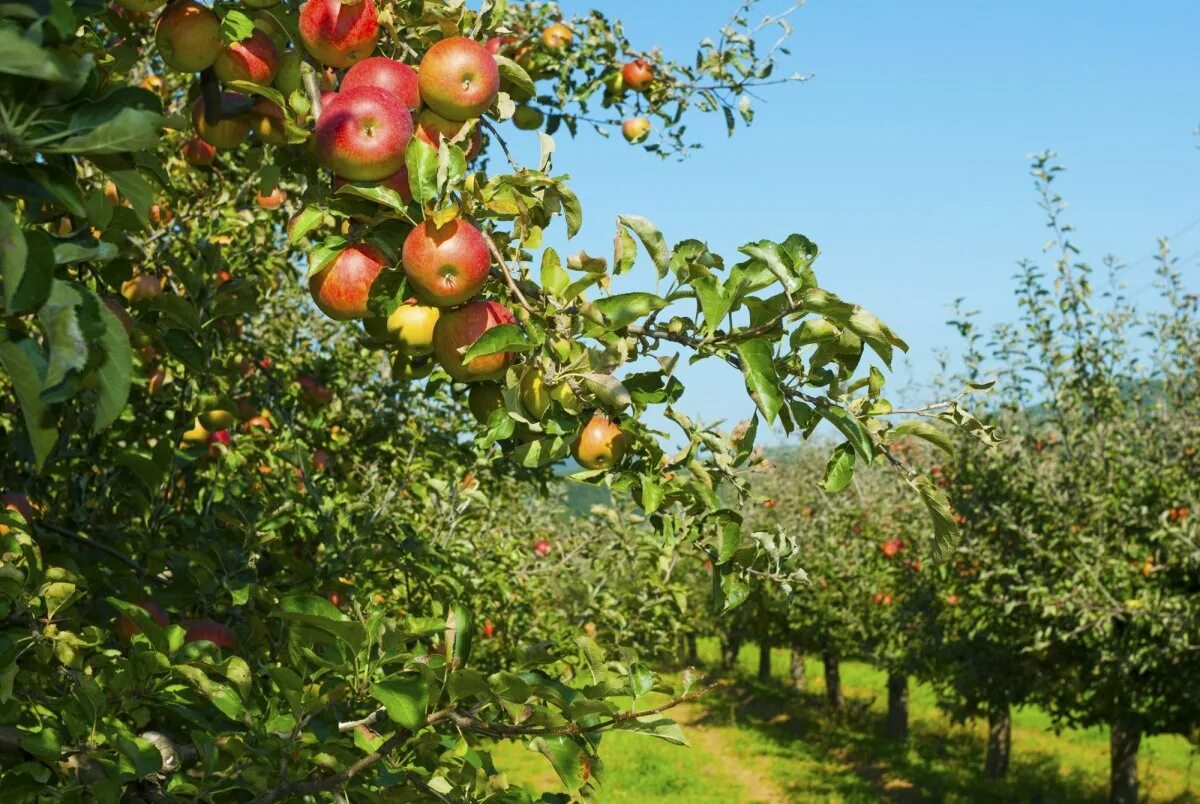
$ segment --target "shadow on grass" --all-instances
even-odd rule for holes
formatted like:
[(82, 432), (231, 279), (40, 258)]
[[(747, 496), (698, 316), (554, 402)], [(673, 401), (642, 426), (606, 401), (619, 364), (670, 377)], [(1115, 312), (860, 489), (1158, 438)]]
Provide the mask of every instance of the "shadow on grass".
[(692, 723), (755, 729), (781, 757), (813, 758), (803, 779), (789, 785), (789, 794), (797, 801), (819, 800), (824, 797), (848, 801), (1073, 802), (1105, 802), (1107, 782), (1076, 770), (1066, 771), (1056, 756), (1025, 751), (1013, 757), (1008, 778), (1002, 784), (990, 783), (981, 778), (985, 743), (974, 731), (922, 720), (910, 723), (910, 736), (902, 743), (884, 737), (884, 715), (871, 711), (872, 699), (847, 697), (845, 711), (835, 713), (826, 707), (823, 690), (796, 692), (777, 682), (761, 682), (742, 675), (725, 675), (733, 684), (701, 700), (702, 714)]

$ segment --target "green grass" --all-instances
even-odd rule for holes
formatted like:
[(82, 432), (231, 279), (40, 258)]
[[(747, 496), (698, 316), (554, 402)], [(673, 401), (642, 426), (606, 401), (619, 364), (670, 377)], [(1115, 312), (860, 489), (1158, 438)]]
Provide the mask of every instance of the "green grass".
[[(901, 745), (882, 736), (886, 701), (884, 673), (858, 661), (843, 663), (842, 676), (848, 704), (846, 712), (836, 715), (824, 708), (824, 686), (818, 661), (807, 661), (808, 689), (800, 694), (786, 689), (789, 658), (785, 650), (772, 653), (773, 681), (764, 684), (756, 681), (757, 647), (745, 646), (730, 687), (675, 711), (692, 746), (684, 749), (640, 734), (605, 735), (600, 754), (606, 769), (602, 798), (612, 802), (676, 801), (680, 802), (823, 801), (832, 802), (921, 801), (975, 802), (980, 801), (1105, 802), (1109, 743), (1105, 729), (1069, 730), (1056, 735), (1046, 714), (1030, 707), (1014, 713), (1013, 752), (1009, 778), (1003, 786), (987, 785), (982, 779), (984, 724), (955, 725), (937, 708), (930, 688), (914, 684), (910, 694), (910, 739)], [(1200, 802), (1200, 771), (1189, 743), (1181, 737), (1161, 736), (1142, 741), (1141, 770), (1143, 798), (1155, 802)], [(537, 792), (563, 790), (545, 759), (511, 742), (496, 747), (497, 764), (508, 771), (509, 781)], [(701, 643), (701, 659), (711, 667), (716, 658), (716, 645)]]

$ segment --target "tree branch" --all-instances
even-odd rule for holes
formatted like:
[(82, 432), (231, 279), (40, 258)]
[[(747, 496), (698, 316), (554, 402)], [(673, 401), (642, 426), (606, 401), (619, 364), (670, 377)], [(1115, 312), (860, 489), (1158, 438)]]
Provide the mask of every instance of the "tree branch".
[(162, 580), (149, 575), (145, 567), (117, 550), (107, 545), (97, 542), (90, 538), (74, 531), (49, 523), (35, 523), (32, 527), (49, 531), (63, 537), (104, 553), (120, 561), (135, 571), (141, 576), (148, 577), (156, 583), (161, 584)]
[(525, 296), (517, 285), (507, 263), (490, 234), (484, 231), (482, 233), (491, 252), (498, 262), (506, 282), (506, 283), (523, 308), (528, 312), (533, 313), (528, 301)]

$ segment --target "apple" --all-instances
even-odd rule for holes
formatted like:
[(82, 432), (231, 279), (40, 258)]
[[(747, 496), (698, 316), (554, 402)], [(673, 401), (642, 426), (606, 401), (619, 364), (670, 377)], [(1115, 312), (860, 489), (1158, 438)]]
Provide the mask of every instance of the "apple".
[(327, 467), (330, 457), (328, 453), (323, 450), (318, 449), (312, 454), (311, 463), (316, 472), (324, 472)]
[(145, 13), (153, 11), (161, 7), (167, 0), (118, 0), (118, 4), (126, 10), (137, 13)]
[(249, 418), (247, 422), (243, 425), (244, 432), (253, 432), (255, 429), (259, 429), (270, 432), (271, 428), (270, 420), (267, 416), (257, 415)]
[(274, 85), (283, 95), (285, 99), (290, 101), (290, 95), (294, 92), (299, 91), (303, 92), (302, 70), (301, 66), (304, 61), (304, 57), (298, 50), (289, 49), (281, 54), (277, 71), (274, 80)]
[(516, 38), (504, 36), (496, 36), (489, 39), (485, 45), (486, 50), (493, 55), (498, 55), (506, 48), (510, 45), (516, 43)]
[(499, 93), (500, 81), (499, 70), (494, 57), (483, 45), (465, 37), (453, 37), (434, 44), (427, 52), (420, 65), (419, 76), (420, 94), (426, 105), (439, 115), (450, 120), (463, 121), (480, 116), (490, 108)]
[[(406, 204), (411, 203), (412, 197), (407, 168), (402, 167), (400, 170), (380, 182), (375, 183), (376, 186), (384, 187), (395, 191)], [(335, 192), (349, 182), (343, 178), (335, 176), (331, 187)]]
[(392, 376), (395, 381), (408, 382), (424, 378), (430, 375), (435, 365), (435, 361), (429, 357), (415, 358), (399, 353), (393, 358), (392, 367)]
[(550, 542), (544, 539), (542, 539), (535, 543), (534, 550), (537, 555), (541, 557), (546, 557), (551, 552), (552, 546)]
[(162, 292), (165, 282), (163, 278), (147, 274), (141, 274), (124, 282), (121, 287), (121, 295), (131, 303), (136, 303), (156, 297)]
[(650, 121), (644, 117), (637, 117), (624, 120), (621, 127), (623, 137), (631, 144), (636, 144), (641, 142), (646, 139), (650, 132), (652, 127)]
[(347, 320), (369, 316), (367, 305), (372, 285), (387, 266), (387, 257), (377, 248), (364, 244), (355, 244), (345, 248), (321, 270), (311, 276), (309, 280), (310, 291), (318, 307), (328, 316), (336, 320)]
[[(192, 121), (194, 129), (201, 139), (216, 148), (235, 148), (247, 138), (250, 128), (250, 121), (246, 115), (240, 115), (217, 122), (211, 122), (206, 115), (204, 99), (202, 97), (197, 99), (192, 109)], [(225, 92), (222, 99), (231, 101), (238, 96)]]
[[(144, 601), (136, 604), (145, 611), (159, 627), (165, 628), (169, 624), (169, 619), (165, 611), (156, 603), (152, 601)], [(140, 627), (135, 624), (129, 617), (123, 615), (118, 618), (116, 625), (116, 631), (120, 639), (126, 642), (130, 641), (134, 635), (141, 633)]]
[(254, 102), (250, 112), (251, 127), (261, 140), (269, 144), (278, 145), (287, 144), (288, 140), (285, 125), (286, 120), (284, 111), (273, 102), (265, 98), (260, 98)]
[(215, 275), (219, 286), (233, 280), (233, 276), (228, 270), (222, 269)]
[(102, 193), (106, 199), (113, 205), (117, 205), (121, 203), (120, 193), (115, 183), (110, 180), (106, 180), (102, 188)]
[(549, 390), (544, 381), (544, 375), (541, 369), (535, 368), (529, 368), (521, 378), (519, 396), (522, 407), (536, 420), (540, 420), (549, 408), (551, 401)]
[(433, 221), (426, 221), (412, 230), (406, 238), (402, 250), (402, 262), (405, 273), (416, 297), (424, 303), (439, 307), (452, 307), (467, 301), (476, 295), (487, 281), (490, 264), (490, 256), (485, 238), (473, 225), (461, 219), (454, 219), (438, 228)]
[(211, 431), (223, 431), (234, 425), (236, 421), (235, 406), (226, 401), (209, 398), (211, 399), (201, 401), (205, 408), (198, 416), (197, 420), (204, 429)]
[(328, 594), (327, 598), (332, 605), (336, 607), (340, 608), (342, 604), (342, 598), (339, 592), (333, 591)]
[(477, 357), (465, 363), (462, 358), (462, 351), (469, 347), (488, 330), (496, 326), (514, 323), (515, 319), (510, 311), (502, 305), (493, 301), (477, 300), (455, 309), (444, 312), (435, 326), (433, 338), (433, 352), (439, 363), (453, 379), (463, 382), (473, 382), (498, 379), (515, 360), (515, 353), (506, 352)]
[(182, 440), (185, 445), (193, 445), (206, 444), (209, 439), (210, 432), (201, 425), (198, 419), (195, 420), (193, 428), (184, 432), (182, 436)]
[(894, 539), (884, 541), (881, 546), (884, 556), (890, 558), (895, 556), (904, 549), (904, 540)]
[(194, 166), (201, 167), (211, 166), (216, 156), (216, 148), (198, 136), (194, 136), (183, 146), (182, 153), (185, 161)]
[(486, 425), (493, 411), (501, 409), (504, 405), (501, 387), (495, 382), (481, 382), (472, 384), (468, 393), (468, 408), (479, 423)]
[(260, 30), (255, 30), (249, 38), (226, 46), (219, 55), (213, 65), (213, 71), (222, 82), (245, 81), (264, 86), (271, 84), (279, 68), (280, 60), (279, 53), (270, 37)]
[(182, 624), (186, 631), (185, 642), (191, 642), (208, 641), (220, 648), (235, 650), (237, 645), (236, 640), (230, 628), (223, 624), (210, 619), (184, 621)]
[[(449, 142), (457, 139), (456, 144), (466, 148), (465, 158), (469, 161), (478, 155), (482, 148), (482, 133), (480, 127), (474, 124), (450, 120), (429, 109), (425, 109), (415, 117), (415, 136), (435, 148), (440, 148), (440, 139), (444, 138)], [(469, 136), (464, 134), (463, 128), (470, 128)], [(465, 142), (469, 137), (469, 145)]]
[(561, 50), (569, 46), (573, 38), (573, 33), (567, 26), (561, 23), (554, 23), (546, 28), (542, 33), (541, 39), (545, 47), (552, 50)]
[(344, 92), (359, 86), (373, 86), (391, 93), (403, 104), (414, 112), (420, 107), (421, 99), (417, 73), (412, 67), (399, 61), (381, 56), (374, 56), (358, 62), (349, 69), (340, 82), (339, 89)]
[(256, 196), (256, 201), (260, 207), (273, 210), (281, 206), (287, 197), (286, 192), (275, 186), (269, 194), (265, 195), (260, 191)]
[(315, 128), (314, 136), (317, 155), (323, 165), (342, 178), (355, 181), (379, 181), (389, 177), (405, 166), (405, 151), (413, 133), (413, 122), (408, 108), (387, 91), (371, 86), (361, 86), (340, 93), (324, 108)]
[(374, 0), (360, 0), (347, 2), (343, 0), (308, 0), (301, 9), (299, 20), (299, 31), (301, 39), (309, 53), (322, 63), (334, 68), (346, 68), (367, 57), (374, 51), (379, 27)]
[(489, 619), (485, 619), (482, 628), (483, 637), (491, 639), (496, 634), (496, 628), (493, 622)]
[(637, 92), (645, 92), (654, 79), (654, 73), (651, 64), (643, 59), (637, 59), (624, 65), (621, 74), (625, 85)]
[(178, 71), (188, 73), (201, 71), (213, 65), (225, 47), (220, 31), (220, 20), (211, 9), (193, 0), (183, 0), (167, 6), (158, 18), (155, 30), (155, 40), (160, 56), (168, 66)]
[(306, 374), (301, 374), (297, 376), (297, 383), (300, 385), (301, 391), (306, 400), (313, 404), (318, 405), (328, 404), (332, 399), (332, 391), (321, 383), (315, 378)]
[(368, 333), (380, 340), (387, 340), (399, 346), (402, 354), (411, 357), (429, 354), (432, 350), (433, 329), (442, 312), (436, 307), (420, 305), (412, 298), (399, 305), (387, 318), (369, 318), (364, 320), (364, 327)]
[(544, 113), (539, 109), (526, 105), (519, 105), (516, 109), (512, 118), (515, 127), (521, 130), (536, 130), (540, 128), (544, 121)]
[(957, 595), (951, 594), (947, 596), (946, 601), (949, 606), (957, 606), (959, 603), (959, 599)]
[(627, 438), (619, 426), (598, 410), (576, 438), (571, 448), (576, 461), (583, 467), (590, 470), (611, 468), (620, 462), (627, 450)]

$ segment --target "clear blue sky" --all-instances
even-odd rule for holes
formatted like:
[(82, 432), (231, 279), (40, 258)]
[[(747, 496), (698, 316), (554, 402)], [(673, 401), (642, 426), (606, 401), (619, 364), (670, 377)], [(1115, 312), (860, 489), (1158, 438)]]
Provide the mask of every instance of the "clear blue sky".
[[(897, 385), (933, 372), (935, 350), (955, 343), (945, 322), (948, 302), (961, 295), (993, 321), (1012, 317), (1011, 280), (1017, 259), (1038, 256), (1045, 234), (1027, 170), (1027, 154), (1053, 148), (1070, 170), (1060, 184), (1085, 257), (1095, 262), (1110, 252), (1132, 262), (1154, 251), (1156, 236), (1174, 234), (1200, 217), (1200, 48), (1200, 4), (1194, 0), (1143, 2), (1019, 0), (1005, 3), (860, 0), (812, 0), (791, 18), (796, 30), (781, 71), (812, 74), (809, 83), (764, 89), (755, 124), (727, 140), (716, 117), (692, 122), (706, 146), (683, 162), (663, 162), (623, 143), (584, 132), (577, 141), (560, 134), (555, 169), (571, 173), (584, 206), (585, 227), (569, 248), (609, 255), (615, 215), (626, 212), (645, 215), (659, 226), (670, 242), (697, 236), (732, 262), (741, 243), (800, 231), (822, 246), (817, 272), (823, 286), (867, 307), (893, 326), (912, 346)], [(630, 40), (684, 60), (725, 21), (736, 0), (603, 0), (563, 2), (569, 13), (595, 5), (624, 21)], [(742, 393), (729, 393), (737, 374), (707, 361), (683, 375), (690, 388), (682, 407), (690, 413), (736, 421), (753, 409)], [(1193, 288), (1200, 285), (1198, 224), (1177, 241), (1177, 254), (1189, 257)], [(766, 0), (762, 12), (783, 7), (787, 0)], [(1149, 277), (1150, 260), (1141, 261), (1142, 276)]]

